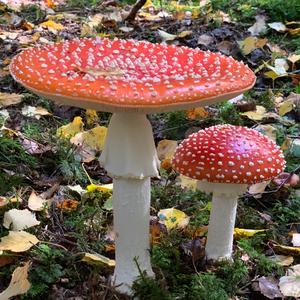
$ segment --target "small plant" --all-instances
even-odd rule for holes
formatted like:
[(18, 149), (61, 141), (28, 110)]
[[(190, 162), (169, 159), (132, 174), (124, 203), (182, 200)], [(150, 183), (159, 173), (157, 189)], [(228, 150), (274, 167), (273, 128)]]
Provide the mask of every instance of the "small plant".
[(247, 253), (253, 261), (254, 260), (256, 268), (256, 274), (268, 276), (269, 275), (283, 275), (283, 268), (279, 265), (271, 260), (266, 256), (263, 253), (263, 249), (261, 249), (262, 241), (262, 236), (258, 235), (250, 239), (242, 239), (238, 241), (238, 246), (242, 249), (247, 252)]
[(165, 290), (162, 289), (159, 284), (158, 281), (153, 278), (147, 276), (147, 274), (141, 270), (138, 264), (138, 260), (135, 260), (137, 267), (139, 271), (139, 275), (138, 279), (134, 282), (132, 288), (134, 292), (134, 298), (137, 297), (140, 299), (147, 300), (155, 300), (159, 299), (162, 300), (172, 300)]
[(229, 297), (227, 293), (226, 294), (225, 286), (224, 282), (213, 273), (202, 273), (198, 275), (193, 276), (190, 288), (191, 289), (189, 295), (187, 299), (194, 300), (227, 300)]
[(36, 297), (40, 297), (46, 294), (53, 283), (57, 282), (65, 273), (64, 269), (63, 264), (65, 264), (66, 255), (63, 250), (59, 249), (51, 248), (47, 245), (41, 244), (31, 251), (31, 254), (33, 258), (33, 266), (30, 271), (29, 275), (29, 279), (31, 283), (31, 287), (27, 293), (21, 298), (26, 299), (36, 299)]
[(233, 104), (228, 102), (226, 102), (218, 104), (219, 112), (220, 123), (225, 123), (233, 125), (243, 125), (244, 123), (237, 109), (236, 108)]

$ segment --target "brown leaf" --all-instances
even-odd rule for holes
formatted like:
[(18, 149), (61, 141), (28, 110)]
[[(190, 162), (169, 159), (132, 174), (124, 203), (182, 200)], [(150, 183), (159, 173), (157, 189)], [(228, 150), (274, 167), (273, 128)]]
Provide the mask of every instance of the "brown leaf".
[(266, 297), (269, 299), (273, 299), (279, 297), (283, 297), (283, 296), (280, 291), (278, 286), (279, 282), (280, 281), (272, 277), (263, 277), (265, 276), (258, 278), (260, 292)]

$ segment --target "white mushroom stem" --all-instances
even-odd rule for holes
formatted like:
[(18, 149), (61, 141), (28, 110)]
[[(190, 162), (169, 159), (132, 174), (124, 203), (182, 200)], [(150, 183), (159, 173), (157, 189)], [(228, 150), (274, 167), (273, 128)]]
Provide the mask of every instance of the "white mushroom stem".
[(150, 276), (154, 275), (151, 267), (149, 250), (150, 250), (149, 222), (150, 218), (150, 177), (159, 175), (158, 172), (159, 163), (153, 138), (151, 125), (145, 114), (133, 113), (117, 113), (112, 116), (109, 126), (104, 149), (99, 160), (114, 180), (113, 197), (114, 219), (114, 229), (116, 236), (116, 265), (114, 275), (114, 283), (119, 291), (124, 293), (131, 294), (131, 286), (139, 274), (135, 259), (136, 258), (140, 268)]
[(200, 181), (198, 183), (198, 188), (206, 192), (213, 192), (212, 205), (209, 222), (207, 241), (205, 250), (207, 259), (215, 260), (217, 261), (225, 259), (230, 260), (232, 255), (233, 239), (237, 205), (238, 196), (247, 190), (247, 185), (244, 184), (211, 183)]

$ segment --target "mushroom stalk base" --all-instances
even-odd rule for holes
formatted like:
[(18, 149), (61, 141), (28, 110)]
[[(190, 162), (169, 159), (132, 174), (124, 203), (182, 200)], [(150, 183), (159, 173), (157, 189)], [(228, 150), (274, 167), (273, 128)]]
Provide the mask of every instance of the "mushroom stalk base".
[(229, 260), (231, 259), (233, 244), (233, 239), (237, 205), (238, 196), (248, 189), (246, 184), (229, 184), (200, 182), (197, 187), (207, 192), (213, 192), (212, 205), (209, 222), (207, 241), (205, 250), (207, 259), (217, 261), (226, 259)]
[(114, 180), (113, 197), (114, 219), (114, 228), (116, 236), (116, 265), (114, 275), (114, 284), (119, 291), (128, 294), (132, 293), (131, 287), (139, 274), (136, 261), (142, 271), (146, 271), (148, 276), (154, 276), (151, 266), (149, 249), (150, 250), (149, 220), (150, 210), (150, 178), (140, 179), (130, 179), (118, 178)]

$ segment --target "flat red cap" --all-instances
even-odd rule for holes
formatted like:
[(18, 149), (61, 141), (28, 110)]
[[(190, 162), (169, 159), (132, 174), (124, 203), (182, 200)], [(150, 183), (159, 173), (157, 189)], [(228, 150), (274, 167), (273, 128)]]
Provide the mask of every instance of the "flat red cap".
[(276, 176), (283, 171), (285, 164), (283, 153), (277, 145), (266, 136), (255, 130), (245, 127), (229, 125), (218, 125), (204, 129), (192, 134), (179, 145), (174, 155), (172, 162), (174, 169), (180, 173), (191, 178), (210, 182), (251, 184), (268, 180)]
[(141, 41), (129, 40), (93, 38), (94, 39), (78, 39), (25, 50), (16, 56), (11, 63), (10, 70), (13, 77), (27, 88), (38, 94), (60, 102), (75, 106), (113, 112), (120, 110), (150, 112), (170, 111), (176, 109), (184, 109), (230, 99), (251, 88), (255, 82), (255, 75), (246, 65), (229, 57), (217, 53), (205, 52), (195, 49), (157, 44)]

